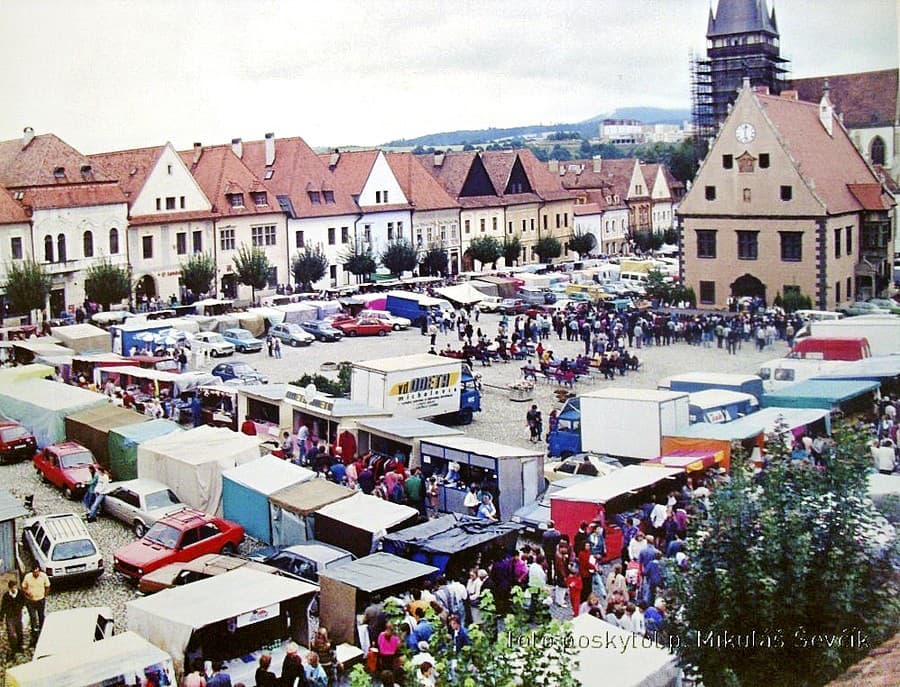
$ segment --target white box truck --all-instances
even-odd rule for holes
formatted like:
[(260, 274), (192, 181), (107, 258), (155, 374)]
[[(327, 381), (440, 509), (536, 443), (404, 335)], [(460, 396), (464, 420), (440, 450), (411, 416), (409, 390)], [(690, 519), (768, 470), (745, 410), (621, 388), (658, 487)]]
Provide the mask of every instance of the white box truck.
[(689, 426), (689, 394), (682, 392), (624, 388), (609, 388), (584, 394), (580, 398), (582, 419), (581, 423), (582, 451), (607, 454), (618, 457), (643, 460), (660, 456), (662, 436), (673, 435)]
[(892, 315), (862, 315), (839, 320), (825, 321), (810, 321), (798, 334), (798, 338), (809, 336), (821, 338), (842, 338), (851, 337), (855, 338), (864, 337), (868, 340), (873, 356), (891, 355), (895, 353), (900, 353), (900, 316)]
[(384, 409), (408, 417), (419, 418), (455, 415), (457, 420), (464, 425), (471, 422), (474, 412), (480, 411), (480, 392), (471, 373), (461, 360), (428, 354), (420, 354), (372, 360), (354, 363), (351, 372), (351, 400), (371, 407)]

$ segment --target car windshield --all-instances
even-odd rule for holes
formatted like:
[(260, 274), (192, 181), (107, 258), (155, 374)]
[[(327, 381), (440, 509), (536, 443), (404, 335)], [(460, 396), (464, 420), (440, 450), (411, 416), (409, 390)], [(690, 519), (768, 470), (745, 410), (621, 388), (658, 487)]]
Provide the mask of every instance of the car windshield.
[(9, 442), (28, 437), (29, 433), (23, 426), (12, 426), (0, 429), (0, 437), (5, 442)]
[(167, 489), (157, 491), (147, 494), (145, 498), (147, 510), (153, 510), (179, 504), (180, 502), (172, 491)]
[(93, 457), (91, 453), (87, 451), (83, 451), (64, 455), (60, 457), (61, 466), (65, 468), (73, 468), (82, 465), (89, 465), (94, 463)]
[(220, 343), (224, 341), (223, 336), (222, 338), (221, 334), (215, 333), (217, 334), (210, 334), (205, 337), (205, 340), (210, 343)]
[(161, 545), (170, 549), (174, 549), (178, 543), (180, 532), (175, 528), (164, 523), (156, 522), (147, 532), (144, 538), (150, 541)]
[(93, 542), (89, 539), (82, 539), (73, 541), (59, 543), (53, 549), (51, 557), (52, 561), (64, 561), (96, 555), (96, 548)]
[(232, 332), (233, 338), (244, 339), (251, 339), (253, 338), (250, 332), (245, 330), (237, 330)]
[(235, 363), (232, 365), (232, 369), (235, 374), (242, 375), (253, 375), (257, 373), (252, 367), (245, 363)]
[(283, 325), (284, 330), (292, 334), (296, 333), (300, 333), (304, 330), (296, 324), (290, 323), (292, 324), (287, 324)]

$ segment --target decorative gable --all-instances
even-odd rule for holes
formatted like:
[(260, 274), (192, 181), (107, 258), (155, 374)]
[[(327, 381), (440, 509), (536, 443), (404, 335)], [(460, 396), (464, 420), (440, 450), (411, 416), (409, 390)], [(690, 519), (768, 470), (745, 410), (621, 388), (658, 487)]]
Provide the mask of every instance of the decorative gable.
[(517, 155), (511, 169), (508, 181), (505, 189), (504, 194), (519, 194), (532, 192), (532, 186), (519, 156)]
[(650, 190), (640, 168), (640, 164), (637, 160), (633, 167), (628, 192), (628, 199), (646, 197), (650, 195)]
[(371, 168), (359, 195), (359, 205), (363, 206), (392, 205), (406, 205), (408, 201), (399, 182), (394, 174), (383, 153), (379, 151), (372, 164)]
[(498, 195), (491, 181), (488, 173), (480, 156), (475, 155), (459, 194), (460, 197), (493, 196)]
[(194, 211), (211, 211), (212, 204), (186, 166), (181, 157), (170, 144), (166, 144), (162, 149), (154, 164), (146, 174), (146, 178), (137, 195), (131, 203), (131, 216), (151, 215), (159, 211), (189, 212)]

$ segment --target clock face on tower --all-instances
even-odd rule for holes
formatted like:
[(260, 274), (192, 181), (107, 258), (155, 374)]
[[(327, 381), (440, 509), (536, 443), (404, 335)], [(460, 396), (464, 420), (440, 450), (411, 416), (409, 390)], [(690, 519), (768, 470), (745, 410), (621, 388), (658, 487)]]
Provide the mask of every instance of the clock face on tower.
[(735, 136), (738, 142), (745, 144), (752, 142), (755, 138), (756, 132), (754, 126), (751, 124), (745, 122), (738, 125), (735, 131)]

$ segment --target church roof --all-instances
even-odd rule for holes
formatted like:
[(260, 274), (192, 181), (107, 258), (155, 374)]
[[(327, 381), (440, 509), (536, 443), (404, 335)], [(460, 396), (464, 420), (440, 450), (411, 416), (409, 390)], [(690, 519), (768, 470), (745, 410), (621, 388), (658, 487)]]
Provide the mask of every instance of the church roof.
[(707, 37), (711, 37), (747, 33), (766, 32), (774, 35), (778, 35), (774, 11), (769, 15), (765, 0), (719, 0), (715, 14), (711, 10), (708, 22)]
[(842, 115), (844, 124), (849, 129), (885, 126), (891, 126), (900, 113), (900, 104), (898, 98), (900, 70), (894, 68), (885, 70), (794, 79), (790, 87), (797, 91), (800, 100), (818, 103), (822, 96), (826, 79), (830, 88), (829, 97), (834, 106), (835, 111)]

